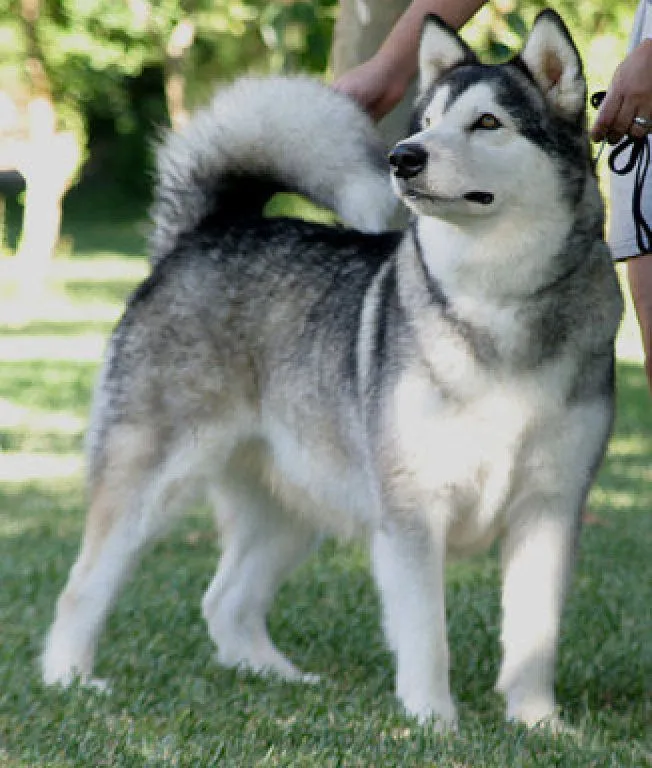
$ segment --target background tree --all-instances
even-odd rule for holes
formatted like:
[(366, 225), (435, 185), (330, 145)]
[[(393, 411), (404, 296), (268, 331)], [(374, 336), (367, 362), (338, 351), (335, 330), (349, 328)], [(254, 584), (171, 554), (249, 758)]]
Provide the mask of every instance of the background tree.
[(19, 260), (25, 262), (31, 283), (42, 274), (57, 242), (62, 199), (90, 154), (90, 171), (102, 166), (103, 156), (114, 177), (144, 193), (149, 142), (159, 126), (171, 123), (175, 128), (183, 124), (188, 107), (205, 98), (215, 82), (242, 71), (322, 70), (326, 67), (335, 1), (266, 3), (259, 0), (157, 0), (86, 0), (0, 0), (0, 43), (5, 54), (0, 68), (0, 170), (16, 169), (26, 182), (22, 233), (18, 250)]

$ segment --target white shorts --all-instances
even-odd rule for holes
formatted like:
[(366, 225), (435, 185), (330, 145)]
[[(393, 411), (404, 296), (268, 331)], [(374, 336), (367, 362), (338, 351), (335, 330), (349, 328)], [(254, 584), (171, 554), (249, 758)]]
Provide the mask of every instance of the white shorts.
[[(621, 260), (641, 255), (637, 242), (632, 211), (632, 200), (635, 171), (623, 176), (610, 173), (610, 223), (609, 242), (614, 260)], [(630, 51), (646, 38), (652, 38), (652, 0), (641, 0), (636, 13), (630, 43)], [(652, 225), (652, 167), (646, 179), (641, 200), (641, 211), (646, 221)]]

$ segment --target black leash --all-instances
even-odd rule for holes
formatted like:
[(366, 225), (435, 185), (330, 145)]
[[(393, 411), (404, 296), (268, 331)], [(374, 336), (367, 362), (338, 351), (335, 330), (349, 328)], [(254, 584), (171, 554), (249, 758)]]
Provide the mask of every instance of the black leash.
[[(650, 165), (651, 156), (650, 147), (647, 135), (640, 137), (625, 136), (609, 153), (608, 165), (611, 171), (618, 175), (626, 175), (635, 170), (632, 200), (632, 211), (636, 234), (637, 243), (640, 253), (652, 253), (652, 229), (645, 219), (641, 206), (642, 196), (646, 175)], [(597, 91), (591, 95), (591, 104), (595, 109), (600, 106), (606, 95), (606, 91)], [(604, 140), (596, 159), (596, 165), (604, 144)], [(629, 150), (629, 157), (621, 157)]]

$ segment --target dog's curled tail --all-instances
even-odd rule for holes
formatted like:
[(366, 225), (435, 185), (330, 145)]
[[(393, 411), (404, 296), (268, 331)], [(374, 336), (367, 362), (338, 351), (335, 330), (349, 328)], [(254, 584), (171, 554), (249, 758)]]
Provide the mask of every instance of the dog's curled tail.
[(177, 133), (169, 132), (157, 151), (157, 182), (153, 214), (152, 248), (155, 261), (174, 249), (181, 235), (192, 231), (208, 218), (217, 220), (262, 212), (262, 206), (273, 192), (281, 190), (299, 193), (337, 213), (346, 224), (366, 232), (376, 232), (384, 230), (395, 205), (395, 198), (391, 190), (385, 150), (373, 123), (348, 97), (309, 77), (245, 77), (218, 91), (208, 106), (196, 112), (184, 129)]

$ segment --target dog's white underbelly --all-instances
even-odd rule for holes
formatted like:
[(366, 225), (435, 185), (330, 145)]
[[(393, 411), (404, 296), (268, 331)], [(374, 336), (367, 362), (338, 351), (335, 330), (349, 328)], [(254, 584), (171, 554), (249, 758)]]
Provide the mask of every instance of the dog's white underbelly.
[(325, 532), (347, 538), (363, 534), (370, 528), (374, 527), (379, 517), (379, 509), (360, 448), (349, 451), (339, 444), (321, 439), (318, 428), (311, 434), (300, 435), (280, 423), (275, 423), (266, 436), (269, 448), (267, 473), (272, 491), (291, 509)]
[[(392, 501), (400, 506), (403, 496), (406, 509), (413, 511), (415, 500), (425, 523), (434, 515), (446, 515), (451, 552), (467, 553), (484, 547), (493, 539), (500, 524), (500, 511), (504, 508), (514, 483), (520, 432), (515, 423), (510, 430), (506, 416), (474, 412), (461, 417), (447, 415), (442, 411), (434, 422), (424, 418), (411, 424), (406, 421), (390, 442), (397, 450), (391, 449), (391, 478), (384, 478), (393, 488)], [(315, 437), (299, 436), (277, 424), (268, 445), (266, 474), (273, 492), (287, 507), (325, 532), (345, 537), (367, 535), (393, 512), (382, 501), (381, 481), (374, 482), (361, 454), (344, 454), (331, 445), (328, 449)]]

